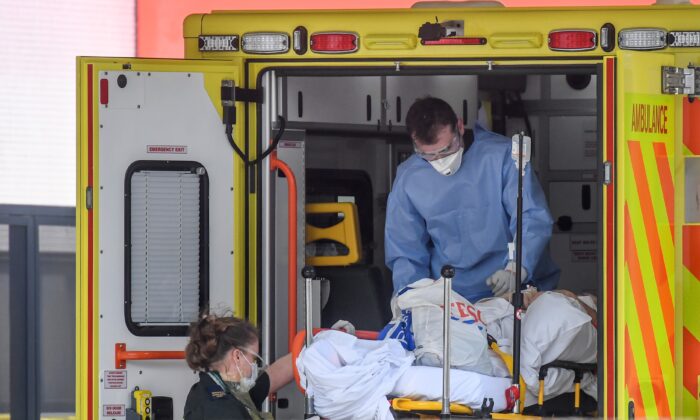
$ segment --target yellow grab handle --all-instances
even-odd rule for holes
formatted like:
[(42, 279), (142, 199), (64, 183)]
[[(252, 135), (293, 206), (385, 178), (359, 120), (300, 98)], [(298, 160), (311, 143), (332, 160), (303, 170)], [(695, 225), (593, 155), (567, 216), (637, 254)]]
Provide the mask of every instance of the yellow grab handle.
[(488, 40), (490, 46), (495, 49), (521, 49), (540, 48), (543, 43), (543, 36), (539, 33), (497, 33), (489, 37)]
[(413, 34), (371, 34), (363, 37), (363, 42), (366, 49), (373, 50), (411, 50), (416, 48), (417, 44), (417, 36)]

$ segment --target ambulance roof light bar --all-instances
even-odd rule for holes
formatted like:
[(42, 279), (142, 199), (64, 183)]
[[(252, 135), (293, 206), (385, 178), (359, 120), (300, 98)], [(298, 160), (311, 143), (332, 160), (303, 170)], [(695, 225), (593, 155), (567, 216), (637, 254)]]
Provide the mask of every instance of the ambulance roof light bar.
[(265, 54), (286, 53), (289, 49), (290, 42), (288, 34), (280, 32), (253, 32), (244, 34), (241, 42), (242, 50), (247, 53), (256, 54)]
[(633, 28), (629, 29), (624, 29), (619, 32), (618, 42), (620, 49), (633, 50), (656, 50), (665, 48), (667, 44), (666, 42), (667, 34), (664, 29), (656, 28)]
[(352, 32), (315, 32), (310, 37), (310, 47), (311, 51), (317, 53), (334, 54), (351, 53), (356, 52), (359, 48), (359, 34)]
[(551, 31), (548, 36), (548, 45), (551, 50), (556, 51), (570, 51), (572, 52), (594, 50), (597, 46), (597, 35), (596, 31), (588, 29), (563, 29), (559, 30)]

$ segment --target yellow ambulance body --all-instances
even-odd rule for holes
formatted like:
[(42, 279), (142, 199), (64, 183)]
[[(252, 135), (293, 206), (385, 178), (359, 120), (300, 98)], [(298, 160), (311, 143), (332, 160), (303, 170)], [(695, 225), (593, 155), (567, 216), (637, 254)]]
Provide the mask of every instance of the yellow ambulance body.
[[(118, 418), (131, 408), (134, 387), (172, 398), (175, 417), (181, 416), (185, 397), (196, 377), (182, 360), (187, 323), (205, 306), (217, 303), (261, 326), (264, 356), (273, 358), (288, 351), (287, 272), (295, 267), (297, 285), (303, 284), (299, 271), (306, 260), (304, 199), (312, 176), (306, 170), (323, 155), (330, 167), (353, 168), (346, 158), (384, 163), (372, 186), (387, 193), (397, 164), (411, 151), (401, 119), (415, 97), (427, 94), (448, 96), (462, 84), (474, 83), (470, 99), (450, 101), (457, 113), (472, 125), (477, 119), (509, 136), (526, 127), (535, 140), (550, 133), (549, 143), (541, 143), (540, 176), (545, 178), (557, 232), (562, 234), (567, 268), (589, 267), (598, 299), (598, 404), (600, 417), (698, 417), (700, 363), (700, 229), (700, 104), (695, 99), (700, 87), (700, 6), (660, 5), (640, 7), (512, 8), (433, 5), (393, 10), (215, 12), (190, 16), (184, 21), (185, 60), (82, 57), (78, 59), (77, 294), (77, 419)], [(298, 216), (288, 220), (289, 178), (276, 173), (275, 158), (295, 169)], [(276, 152), (256, 161), (279, 129), (276, 114), (286, 117), (287, 127)], [(271, 407), (281, 419), (302, 415), (282, 406), (280, 395)], [(231, 134), (239, 152), (228, 144), (222, 117), (235, 118)], [(176, 288), (160, 287), (157, 279), (173, 275), (180, 279)], [(382, 213), (375, 210), (377, 234), (372, 239), (381, 244)], [(300, 235), (293, 244), (286, 235), (290, 226)], [(222, 80), (233, 94), (235, 98), (222, 98)], [(346, 193), (327, 193), (337, 202)], [(377, 143), (385, 155), (373, 155)], [(524, 103), (530, 117), (517, 108)], [(304, 294), (296, 293), (300, 309)], [(303, 327), (300, 315), (295, 330)]]

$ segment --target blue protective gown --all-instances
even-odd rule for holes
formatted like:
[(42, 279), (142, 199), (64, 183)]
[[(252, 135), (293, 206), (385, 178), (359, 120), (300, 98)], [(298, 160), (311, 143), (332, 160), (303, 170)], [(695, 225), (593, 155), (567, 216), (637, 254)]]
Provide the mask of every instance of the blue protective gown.
[[(493, 295), (485, 280), (496, 271), (504, 268), (508, 260), (508, 243), (513, 241), (516, 230), (517, 188), (517, 169), (511, 157), (511, 139), (486, 130), (477, 123), (474, 132), (474, 141), (464, 153), (459, 170), (451, 176), (440, 175), (426, 160), (414, 155), (399, 166), (392, 190), (389, 196), (385, 232), (385, 247), (386, 263), (392, 271), (395, 292), (421, 278), (439, 278), (441, 267), (446, 264), (454, 265), (456, 272), (452, 288), (472, 302)], [(523, 281), (533, 283), (541, 290), (550, 290), (557, 286), (560, 271), (548, 254), (547, 246), (551, 236), (553, 223), (542, 188), (531, 169), (531, 165), (527, 165), (523, 181), (523, 265), (529, 274)]]

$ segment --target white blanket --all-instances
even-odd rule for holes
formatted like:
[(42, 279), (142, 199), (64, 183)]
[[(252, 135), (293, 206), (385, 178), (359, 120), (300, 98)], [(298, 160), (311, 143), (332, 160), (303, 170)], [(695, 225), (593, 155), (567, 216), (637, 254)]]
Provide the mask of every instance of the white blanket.
[[(503, 411), (506, 407), (505, 391), (511, 385), (511, 379), (488, 376), (464, 370), (452, 369), (450, 373), (450, 402), (469, 406), (474, 409), (481, 408), (484, 398), (492, 398), (494, 402), (494, 411)], [(415, 400), (440, 401), (442, 397), (442, 368), (422, 366), (412, 366), (400, 377), (391, 393), (392, 396), (410, 398)]]
[[(402, 397), (418, 400), (439, 401), (442, 395), (442, 368), (422, 366), (410, 366), (414, 359), (411, 352), (404, 350), (399, 341), (394, 339), (379, 341), (363, 340), (342, 332), (330, 330), (319, 333), (314, 339), (314, 343), (307, 349), (302, 350), (297, 360), (302, 386), (306, 385), (309, 394), (314, 397), (314, 408), (320, 416), (331, 419), (392, 419), (387, 396)], [(510, 379), (493, 377), (467, 371), (451, 369), (450, 398), (452, 402), (467, 405), (475, 409), (480, 409), (484, 398), (493, 398), (495, 410), (500, 411), (506, 408), (505, 390), (510, 386)]]
[(403, 348), (398, 340), (385, 340), (381, 341), (361, 340), (349, 334), (338, 331), (329, 330), (317, 334), (311, 346), (300, 353), (296, 365), (301, 378), (301, 383), (314, 398), (314, 406), (318, 414), (323, 417), (333, 419), (393, 419), (386, 396), (390, 394), (399, 378), (411, 365), (414, 360), (413, 354)]

